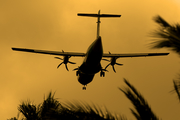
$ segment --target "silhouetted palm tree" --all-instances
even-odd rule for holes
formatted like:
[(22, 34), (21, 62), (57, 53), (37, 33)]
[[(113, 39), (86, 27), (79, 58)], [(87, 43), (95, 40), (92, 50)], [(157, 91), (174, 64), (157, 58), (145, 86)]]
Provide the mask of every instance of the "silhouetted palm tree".
[(40, 118), (39, 114), (40, 110), (39, 105), (37, 106), (33, 104), (28, 100), (29, 101), (23, 102), (18, 106), (18, 110), (19, 112), (18, 117), (19, 119), (19, 113), (20, 114), (24, 115), (22, 117), (22, 119), (31, 120), (39, 120)]
[[(21, 116), (21, 120), (119, 120), (127, 120), (126, 117), (111, 114), (106, 108), (105, 111), (94, 105), (91, 106), (87, 104), (78, 102), (72, 103), (70, 103), (70, 102), (63, 105), (56, 99), (54, 97), (54, 93), (53, 95), (51, 91), (46, 99), (44, 99), (43, 103), (36, 106), (29, 101), (25, 102), (23, 102), (19, 105), (18, 109)], [(19, 116), (18, 117), (19, 119)]]
[(153, 112), (149, 106), (147, 102), (142, 95), (138, 92), (134, 86), (129, 83), (125, 78), (124, 81), (128, 87), (123, 90), (124, 89), (119, 88), (119, 90), (121, 90), (131, 102), (133, 105), (135, 109), (136, 110), (134, 110), (130, 108), (130, 109), (132, 113), (136, 118), (138, 120), (159, 120), (159, 119)]
[[(180, 24), (176, 23), (177, 24), (172, 25), (167, 22), (160, 16), (156, 16), (155, 18), (154, 16), (154, 21), (160, 25), (160, 26), (157, 30), (152, 33), (153, 37), (156, 38), (154, 43), (153, 41), (152, 46), (153, 44), (152, 48), (169, 48), (173, 51), (179, 54), (180, 56)], [(176, 92), (178, 96), (178, 97), (180, 101), (180, 79), (178, 80), (173, 80), (174, 88), (174, 89)]]

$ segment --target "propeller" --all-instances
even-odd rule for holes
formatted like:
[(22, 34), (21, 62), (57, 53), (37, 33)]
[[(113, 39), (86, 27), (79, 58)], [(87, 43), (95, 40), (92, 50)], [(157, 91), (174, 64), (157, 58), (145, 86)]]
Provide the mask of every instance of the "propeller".
[[(110, 63), (105, 67), (105, 71), (106, 69), (110, 64), (112, 67), (114, 72), (116, 73), (116, 69), (115, 71), (114, 65), (117, 65), (122, 66), (124, 64), (116, 63), (116, 61), (118, 57), (111, 57), (111, 60), (103, 59), (101, 60), (109, 61)], [(111, 54), (110, 51), (109, 54)]]
[[(73, 62), (68, 61), (70, 60), (68, 59), (72, 56), (65, 55), (63, 59), (58, 57), (54, 57), (57, 59), (63, 60), (64, 61), (60, 63), (57, 67), (58, 68), (63, 64), (65, 64), (65, 66), (67, 70), (68, 71), (69, 71), (67, 65), (67, 63), (73, 64), (77, 64)], [(64, 52), (63, 49), (62, 52)]]

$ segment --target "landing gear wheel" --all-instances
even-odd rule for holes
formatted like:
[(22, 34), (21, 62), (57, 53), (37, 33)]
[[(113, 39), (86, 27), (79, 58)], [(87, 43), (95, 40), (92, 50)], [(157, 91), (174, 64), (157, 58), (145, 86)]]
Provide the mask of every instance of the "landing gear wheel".
[(76, 71), (76, 76), (80, 75), (79, 74), (79, 71)]
[(83, 90), (86, 90), (86, 87), (84, 85)]
[(104, 77), (105, 76), (105, 72), (100, 72), (100, 77)]

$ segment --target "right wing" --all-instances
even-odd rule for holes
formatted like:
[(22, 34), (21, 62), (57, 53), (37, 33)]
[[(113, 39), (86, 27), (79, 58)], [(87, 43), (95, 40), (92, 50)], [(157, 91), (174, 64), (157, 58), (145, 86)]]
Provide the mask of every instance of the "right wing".
[(24, 52), (29, 52), (33, 53), (46, 54), (52, 55), (67, 56), (72, 56), (83, 57), (87, 54), (83, 53), (69, 52), (64, 52), (54, 51), (40, 50), (33, 49), (19, 48), (12, 48), (12, 50)]
[(115, 57), (119, 58), (130, 57), (141, 57), (154, 56), (164, 56), (170, 54), (168, 53), (136, 53), (122, 54), (109, 54), (105, 53), (104, 55), (103, 53), (103, 57)]

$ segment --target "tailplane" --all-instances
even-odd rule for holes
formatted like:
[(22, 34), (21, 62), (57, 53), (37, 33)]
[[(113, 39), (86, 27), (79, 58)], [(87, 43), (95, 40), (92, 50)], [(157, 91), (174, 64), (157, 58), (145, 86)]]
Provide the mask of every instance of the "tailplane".
[(121, 15), (107, 14), (100, 14), (100, 10), (99, 9), (98, 14), (91, 14), (83, 13), (79, 13), (76, 15), (81, 16), (94, 17), (120, 17)]
[(81, 16), (94, 17), (120, 17), (122, 15), (118, 15), (108, 14), (99, 14), (101, 15), (97, 14), (87, 14), (79, 13), (76, 15)]
[(100, 14), (100, 10), (99, 9), (98, 14), (93, 14), (83, 13), (79, 13), (76, 15), (81, 16), (92, 17), (96, 17), (97, 19), (97, 38), (99, 38), (99, 34), (100, 22), (100, 18), (103, 17), (103, 18), (108, 17), (121, 17), (121, 15), (107, 14)]

